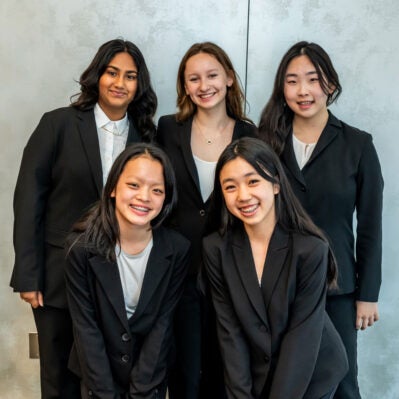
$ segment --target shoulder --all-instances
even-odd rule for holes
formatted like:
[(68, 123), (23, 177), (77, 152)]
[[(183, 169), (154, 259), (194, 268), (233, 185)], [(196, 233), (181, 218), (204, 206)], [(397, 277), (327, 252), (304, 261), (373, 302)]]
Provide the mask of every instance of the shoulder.
[(329, 247), (327, 243), (320, 238), (312, 235), (306, 235), (298, 233), (293, 233), (292, 236), (293, 247), (293, 251), (299, 255), (304, 258), (311, 257), (322, 257), (327, 255)]
[(258, 137), (258, 131), (256, 126), (252, 123), (248, 121), (242, 120), (237, 120), (236, 123), (237, 138), (249, 136), (247, 137)]
[(371, 143), (372, 139), (371, 134), (360, 129), (350, 125), (340, 120), (330, 113), (330, 119), (329, 124), (341, 130), (342, 136), (347, 142), (357, 144), (357, 145), (362, 144)]
[[(81, 113), (85, 111), (81, 111), (71, 106), (67, 106), (69, 107), (63, 107), (55, 109), (45, 113), (42, 118), (44, 118), (52, 120), (63, 120), (69, 118), (74, 117)], [(90, 112), (91, 110), (89, 111), (85, 112)]]
[(153, 231), (155, 245), (168, 245), (173, 252), (179, 251), (186, 252), (190, 249), (190, 241), (178, 232), (172, 229), (160, 225), (160, 227)]
[(182, 123), (176, 121), (176, 116), (175, 114), (171, 114), (169, 115), (165, 115), (160, 117), (158, 123), (158, 129), (162, 129), (164, 127), (177, 126)]
[(205, 253), (209, 253), (217, 251), (221, 251), (224, 247), (226, 242), (228, 241), (227, 234), (223, 236), (218, 232), (214, 232), (204, 237), (202, 241), (203, 245), (203, 250)]

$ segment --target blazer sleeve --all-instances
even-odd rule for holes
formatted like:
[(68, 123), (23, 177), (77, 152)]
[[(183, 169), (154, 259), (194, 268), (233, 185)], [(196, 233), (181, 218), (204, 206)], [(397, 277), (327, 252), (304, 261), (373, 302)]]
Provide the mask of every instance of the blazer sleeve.
[(119, 397), (115, 388), (108, 356), (106, 352), (104, 340), (98, 321), (95, 303), (90, 286), (89, 281), (92, 277), (88, 272), (88, 255), (86, 250), (77, 243), (70, 251), (67, 258), (67, 262), (65, 274), (68, 304), (72, 319), (74, 334), (74, 343), (79, 361), (83, 381), (87, 388), (91, 390), (93, 398), (110, 399), (117, 399)]
[[(328, 249), (326, 244), (317, 239), (317, 246), (308, 246), (308, 255), (296, 258), (297, 277), (295, 298), (290, 308), (290, 321), (282, 339), (276, 367), (272, 381), (269, 399), (303, 398), (313, 374), (319, 351), (325, 319), (325, 307), (327, 287), (326, 280), (328, 256)], [(302, 248), (307, 244), (301, 243)]]
[(51, 189), (51, 172), (56, 145), (56, 134), (49, 115), (45, 114), (32, 134), (24, 150), (14, 195), (14, 227), (13, 240), (15, 252), (15, 262), (10, 284), (16, 292), (39, 291), (43, 290), (44, 246), (44, 228), (45, 210), (47, 203), (47, 198)]
[(232, 301), (225, 282), (221, 268), (221, 260), (219, 248), (212, 243), (211, 239), (207, 238), (203, 242), (204, 267), (207, 273), (210, 285), (212, 298), (216, 313), (218, 337), (222, 356), (224, 362), (225, 380), (225, 384), (228, 398), (241, 399), (249, 399), (254, 398), (252, 392), (252, 383), (250, 351), (240, 324), (233, 307)]
[(357, 225), (356, 252), (356, 270), (358, 278), (357, 299), (362, 301), (377, 302), (381, 283), (382, 234), (383, 179), (380, 165), (376, 151), (372, 141), (371, 135), (367, 135), (366, 141), (363, 147), (362, 155), (360, 160), (357, 181), (357, 194), (356, 203)]
[(166, 379), (168, 363), (172, 341), (174, 311), (183, 291), (184, 282), (187, 271), (189, 258), (189, 242), (184, 239), (184, 241), (180, 241), (179, 248), (176, 248), (176, 252), (172, 266), (174, 269), (163, 304), (156, 321), (148, 335), (146, 337), (141, 348), (139, 356), (131, 372), (130, 379), (129, 398), (134, 399), (149, 399), (154, 397), (157, 393), (157, 387), (161, 385)]

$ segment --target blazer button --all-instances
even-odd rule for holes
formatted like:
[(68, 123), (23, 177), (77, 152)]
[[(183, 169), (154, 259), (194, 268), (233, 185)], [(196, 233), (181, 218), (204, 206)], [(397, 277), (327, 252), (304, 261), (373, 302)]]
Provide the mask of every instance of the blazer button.
[(130, 356), (126, 354), (121, 357), (122, 362), (126, 363), (129, 362), (130, 358)]
[(259, 327), (259, 328), (261, 332), (263, 332), (268, 333), (269, 331), (269, 330), (266, 326), (262, 325)]
[(269, 363), (270, 359), (269, 356), (265, 355), (264, 358), (265, 362), (268, 363)]
[(93, 396), (93, 392), (90, 390), (89, 389), (88, 394), (89, 396)]
[(304, 192), (306, 191), (306, 187), (305, 186), (301, 186), (300, 189), (303, 193)]
[(127, 342), (130, 341), (130, 338), (128, 333), (123, 333), (121, 337), (121, 338), (123, 342)]
[(203, 209), (199, 211), (200, 216), (205, 216), (206, 213), (205, 210), (203, 210)]

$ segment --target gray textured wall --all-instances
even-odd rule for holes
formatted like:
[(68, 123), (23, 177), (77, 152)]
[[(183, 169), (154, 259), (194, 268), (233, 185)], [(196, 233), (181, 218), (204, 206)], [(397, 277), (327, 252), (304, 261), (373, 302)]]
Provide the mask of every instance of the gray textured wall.
[(80, 89), (75, 81), (104, 41), (120, 36), (133, 41), (142, 49), (148, 63), (159, 99), (158, 116), (175, 110), (175, 82), (178, 63), (188, 47), (195, 41), (211, 40), (217, 42), (230, 54), (246, 88), (251, 117), (257, 122), (262, 108), (270, 93), (275, 71), (282, 55), (291, 44), (302, 39), (319, 42), (329, 52), (340, 75), (344, 91), (338, 103), (331, 108), (341, 119), (372, 133), (381, 161), (385, 180), (383, 280), (380, 303), (381, 319), (374, 328), (359, 334), (359, 370), (361, 390), (365, 399), (397, 399), (399, 395), (399, 370), (398, 347), (399, 269), (396, 264), (399, 254), (396, 242), (399, 205), (399, 186), (395, 177), (399, 166), (397, 125), (399, 121), (399, 84), (398, 80), (399, 50), (397, 42), (399, 35), (399, 3), (395, 0), (337, 0), (333, 2), (320, 0), (251, 0), (249, 20), (248, 78), (245, 82), (247, 16), (248, 2), (243, 0), (203, 0), (199, 1), (153, 0), (86, 1), (82, 0), (55, 1), (47, 0), (2, 0), (0, 7), (0, 77), (1, 81), (0, 126), (0, 282), (0, 397), (6, 399), (39, 398), (39, 377), (38, 360), (28, 360), (28, 332), (35, 330), (30, 310), (11, 291), (8, 284), (13, 262), (12, 237), (12, 195), (24, 145), (43, 112), (69, 103), (69, 97)]

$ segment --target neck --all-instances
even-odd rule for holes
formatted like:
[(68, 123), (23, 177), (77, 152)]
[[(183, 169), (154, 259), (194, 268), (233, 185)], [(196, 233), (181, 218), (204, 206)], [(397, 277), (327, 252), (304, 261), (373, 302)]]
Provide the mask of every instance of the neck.
[(120, 231), (120, 245), (124, 252), (131, 254), (136, 254), (142, 252), (152, 237), (152, 231), (151, 226), (135, 226), (127, 229), (121, 228)]
[(322, 114), (310, 119), (306, 118), (299, 117), (295, 115), (293, 122), (293, 131), (296, 137), (302, 141), (306, 143), (310, 143), (317, 142), (320, 136), (328, 121), (329, 115), (327, 109), (325, 113), (324, 111)]
[(197, 109), (197, 111), (194, 115), (194, 119), (202, 126), (213, 128), (220, 129), (224, 128), (231, 119), (227, 114), (225, 107), (222, 108), (209, 110)]
[(276, 222), (275, 220), (271, 223), (270, 221), (266, 223), (260, 223), (256, 225), (244, 225), (245, 230), (248, 236), (250, 242), (264, 242), (267, 246), (269, 242), (275, 228)]
[(125, 114), (126, 116), (127, 109), (123, 110), (115, 110), (104, 107), (99, 103), (98, 104), (107, 117), (112, 121), (118, 121), (124, 118)]

